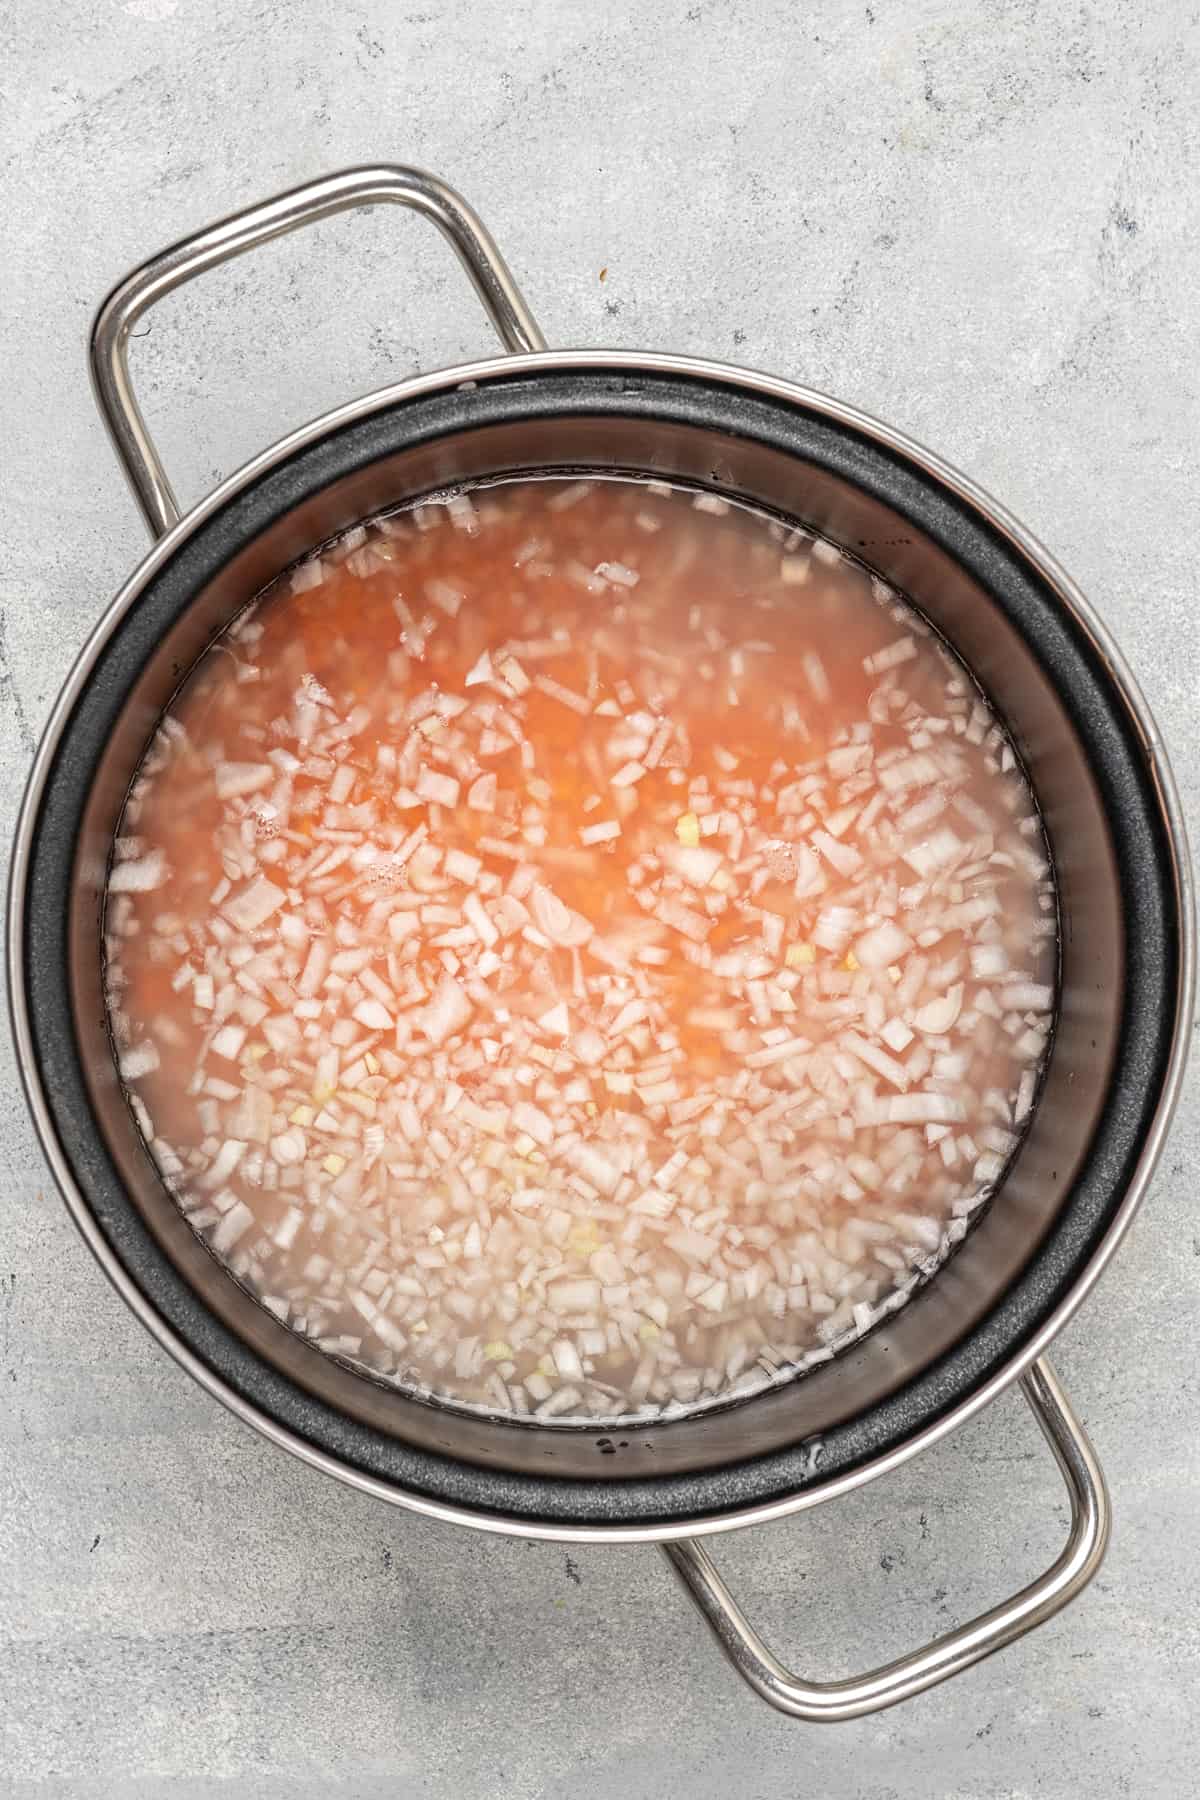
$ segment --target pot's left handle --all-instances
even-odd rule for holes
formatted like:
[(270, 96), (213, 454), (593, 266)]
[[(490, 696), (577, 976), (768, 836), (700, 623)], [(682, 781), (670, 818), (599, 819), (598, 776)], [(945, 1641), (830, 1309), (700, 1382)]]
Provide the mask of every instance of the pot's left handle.
[(344, 170), (302, 185), (232, 215), (180, 241), (140, 265), (114, 288), (97, 312), (91, 335), (90, 362), (95, 397), (117, 453), (152, 536), (163, 536), (182, 516), (168, 477), (139, 410), (128, 373), (127, 348), (131, 328), (157, 300), (191, 278), (266, 241), (314, 221), (345, 210), (387, 203), (409, 206), (432, 220), (455, 249), (503, 345), (512, 354), (545, 349), (545, 340), (491, 236), (467, 203), (451, 188), (423, 170), (401, 165), (373, 165)]

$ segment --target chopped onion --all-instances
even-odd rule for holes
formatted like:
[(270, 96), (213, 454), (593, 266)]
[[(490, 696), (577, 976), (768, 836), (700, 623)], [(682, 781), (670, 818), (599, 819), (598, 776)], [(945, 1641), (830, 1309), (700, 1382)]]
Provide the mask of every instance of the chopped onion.
[(464, 1026), (472, 1015), (472, 1005), (458, 982), (447, 974), (439, 983), (432, 1001), (421, 1014), (421, 1028), (434, 1044), (440, 1044)]
[(941, 1035), (952, 1029), (961, 1011), (964, 991), (962, 984), (954, 984), (945, 995), (927, 1003), (915, 1013), (913, 1022), (920, 1031)]
[(591, 923), (565, 906), (549, 888), (537, 883), (531, 890), (530, 901), (533, 915), (538, 927), (552, 943), (567, 947), (581, 947), (595, 934)]
[(1032, 1111), (1052, 1026), (1055, 904), (1041, 827), (1011, 747), (968, 677), (902, 598), (835, 546), (701, 490), (554, 479), (445, 491), (324, 547), (243, 616), (155, 732), (115, 840), (104, 927), (106, 993), (118, 1066), (136, 1124), (188, 1221), (283, 1325), (375, 1380), (546, 1426), (674, 1416), (805, 1375), (885, 1319), (950, 1254), (1005, 1173)]
[(108, 892), (112, 894), (149, 892), (161, 887), (169, 877), (165, 855), (161, 850), (154, 850), (145, 855), (116, 863), (110, 872), (108, 880)]
[(260, 928), (284, 903), (286, 896), (284, 891), (264, 876), (258, 875), (235, 896), (224, 903), (222, 913), (238, 931), (251, 932)]

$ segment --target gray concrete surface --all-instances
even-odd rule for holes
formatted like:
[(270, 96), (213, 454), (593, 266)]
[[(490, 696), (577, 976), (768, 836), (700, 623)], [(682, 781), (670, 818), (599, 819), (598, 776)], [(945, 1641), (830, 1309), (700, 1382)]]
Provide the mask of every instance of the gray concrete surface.
[[(106, 598), (143, 552), (141, 529), (91, 408), (82, 350), (91, 308), (115, 275), (184, 228), (317, 171), (372, 157), (419, 160), (462, 186), (497, 233), (552, 341), (701, 350), (799, 377), (905, 426), (985, 482), (1058, 551), (1116, 629), (1159, 717), (1200, 839), (1196, 169), (1200, 38), (1194, 6), (897, 0), (793, 6), (779, 0), (582, 4), (351, 0), (338, 7), (263, 0), (12, 0), (4, 9), (4, 502), (0, 538), (0, 809), (11, 820), (37, 733), (70, 662)], [(127, 1316), (69, 1228), (25, 1120), (5, 1043), (0, 1128), (0, 1793), (30, 1800), (603, 1800), (930, 1800), (1166, 1800), (1192, 1793), (1200, 1744), (1200, 1379), (1197, 1372), (1199, 1068), (1132, 1241), (1057, 1355), (1106, 1463), (1118, 1510), (1115, 1543), (1097, 1584), (1059, 1622), (950, 1685), (877, 1720), (824, 1731), (779, 1720), (734, 1681), (655, 1553), (506, 1542), (424, 1523), (344, 1491), (269, 1448), (204, 1398)], [(446, 250), (411, 218), (346, 218), (220, 273), (163, 306), (134, 350), (146, 406), (186, 497), (303, 417), (372, 384), (477, 352), (484, 328)], [(766, 1630), (806, 1671), (832, 1673), (899, 1649), (992, 1601), (1049, 1557), (1065, 1525), (1058, 1480), (1018, 1399), (1010, 1396), (934, 1452), (844, 1504), (722, 1543), (720, 1560)]]

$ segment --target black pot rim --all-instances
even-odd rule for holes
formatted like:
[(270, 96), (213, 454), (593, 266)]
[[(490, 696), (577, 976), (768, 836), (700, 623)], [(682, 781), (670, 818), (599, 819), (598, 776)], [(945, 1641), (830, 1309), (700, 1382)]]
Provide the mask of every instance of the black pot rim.
[[(820, 1502), (886, 1472), (965, 1420), (1025, 1370), (1069, 1319), (1108, 1261), (1142, 1197), (1162, 1145), (1182, 1079), (1195, 961), (1190, 870), (1180, 808), (1151, 716), (1108, 633), (1073, 584), (1033, 539), (981, 491), (913, 442), (834, 400), (771, 378), (693, 359), (608, 352), (556, 352), (491, 360), (400, 384), (329, 413), (265, 452), (220, 486), (159, 542), (106, 610), (63, 688), (35, 759), (14, 843), (9, 896), (8, 970), (19, 1067), (43, 1147), (75, 1221), (117, 1290), (174, 1358), (239, 1417), (305, 1461), (393, 1504), (469, 1525), (522, 1535), (599, 1540), (664, 1539), (751, 1523)], [(485, 1470), (397, 1442), (330, 1411), (257, 1359), (202, 1308), (125, 1201), (71, 1069), (73, 1043), (55, 955), (66, 946), (53, 905), (30, 906), (47, 874), (45, 845), (71, 827), (70, 732), (98, 666), (139, 602), (172, 579), (195, 587), (278, 514), (351, 469), (397, 448), (473, 424), (546, 412), (641, 411), (644, 416), (698, 418), (791, 447), (807, 431), (806, 448), (859, 481), (904, 479), (938, 517), (912, 517), (961, 559), (994, 570), (1007, 560), (1035, 577), (1060, 629), (1065, 618), (1093, 703), (1105, 711), (1100, 777), (1117, 835), (1125, 902), (1143, 928), (1128, 985), (1133, 1005), (1113, 1085), (1124, 1094), (1055, 1226), (1009, 1294), (962, 1344), (891, 1397), (821, 1439), (714, 1471), (596, 1483)], [(75, 791), (89, 781), (75, 769)]]

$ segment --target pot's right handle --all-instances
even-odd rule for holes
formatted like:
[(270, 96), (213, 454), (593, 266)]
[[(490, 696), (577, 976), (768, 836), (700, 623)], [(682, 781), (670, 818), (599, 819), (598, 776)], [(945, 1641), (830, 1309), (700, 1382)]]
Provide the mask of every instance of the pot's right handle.
[(126, 347), (133, 324), (160, 298), (193, 277), (264, 242), (316, 220), (349, 209), (391, 202), (419, 211), (435, 223), (454, 248), (506, 350), (515, 353), (543, 350), (546, 342), (489, 233), (467, 203), (454, 190), (427, 172), (404, 165), (374, 165), (344, 170), (297, 187), (230, 216), (182, 240), (143, 263), (113, 289), (98, 311), (91, 333), (90, 364), (97, 402), (117, 453), (152, 536), (163, 536), (182, 516), (168, 477), (142, 417), (130, 382)]
[(1021, 1380), (1025, 1397), (1057, 1460), (1071, 1500), (1071, 1523), (1066, 1546), (1050, 1569), (1002, 1604), (925, 1646), (864, 1675), (831, 1682), (808, 1682), (789, 1672), (766, 1645), (736, 1603), (701, 1543), (695, 1538), (664, 1544), (664, 1551), (739, 1674), (770, 1704), (786, 1714), (814, 1722), (839, 1722), (881, 1710), (953, 1676), (1049, 1619), (1081, 1591), (1102, 1562), (1110, 1531), (1111, 1509), (1104, 1477), (1088, 1439), (1047, 1360), (1038, 1359)]

